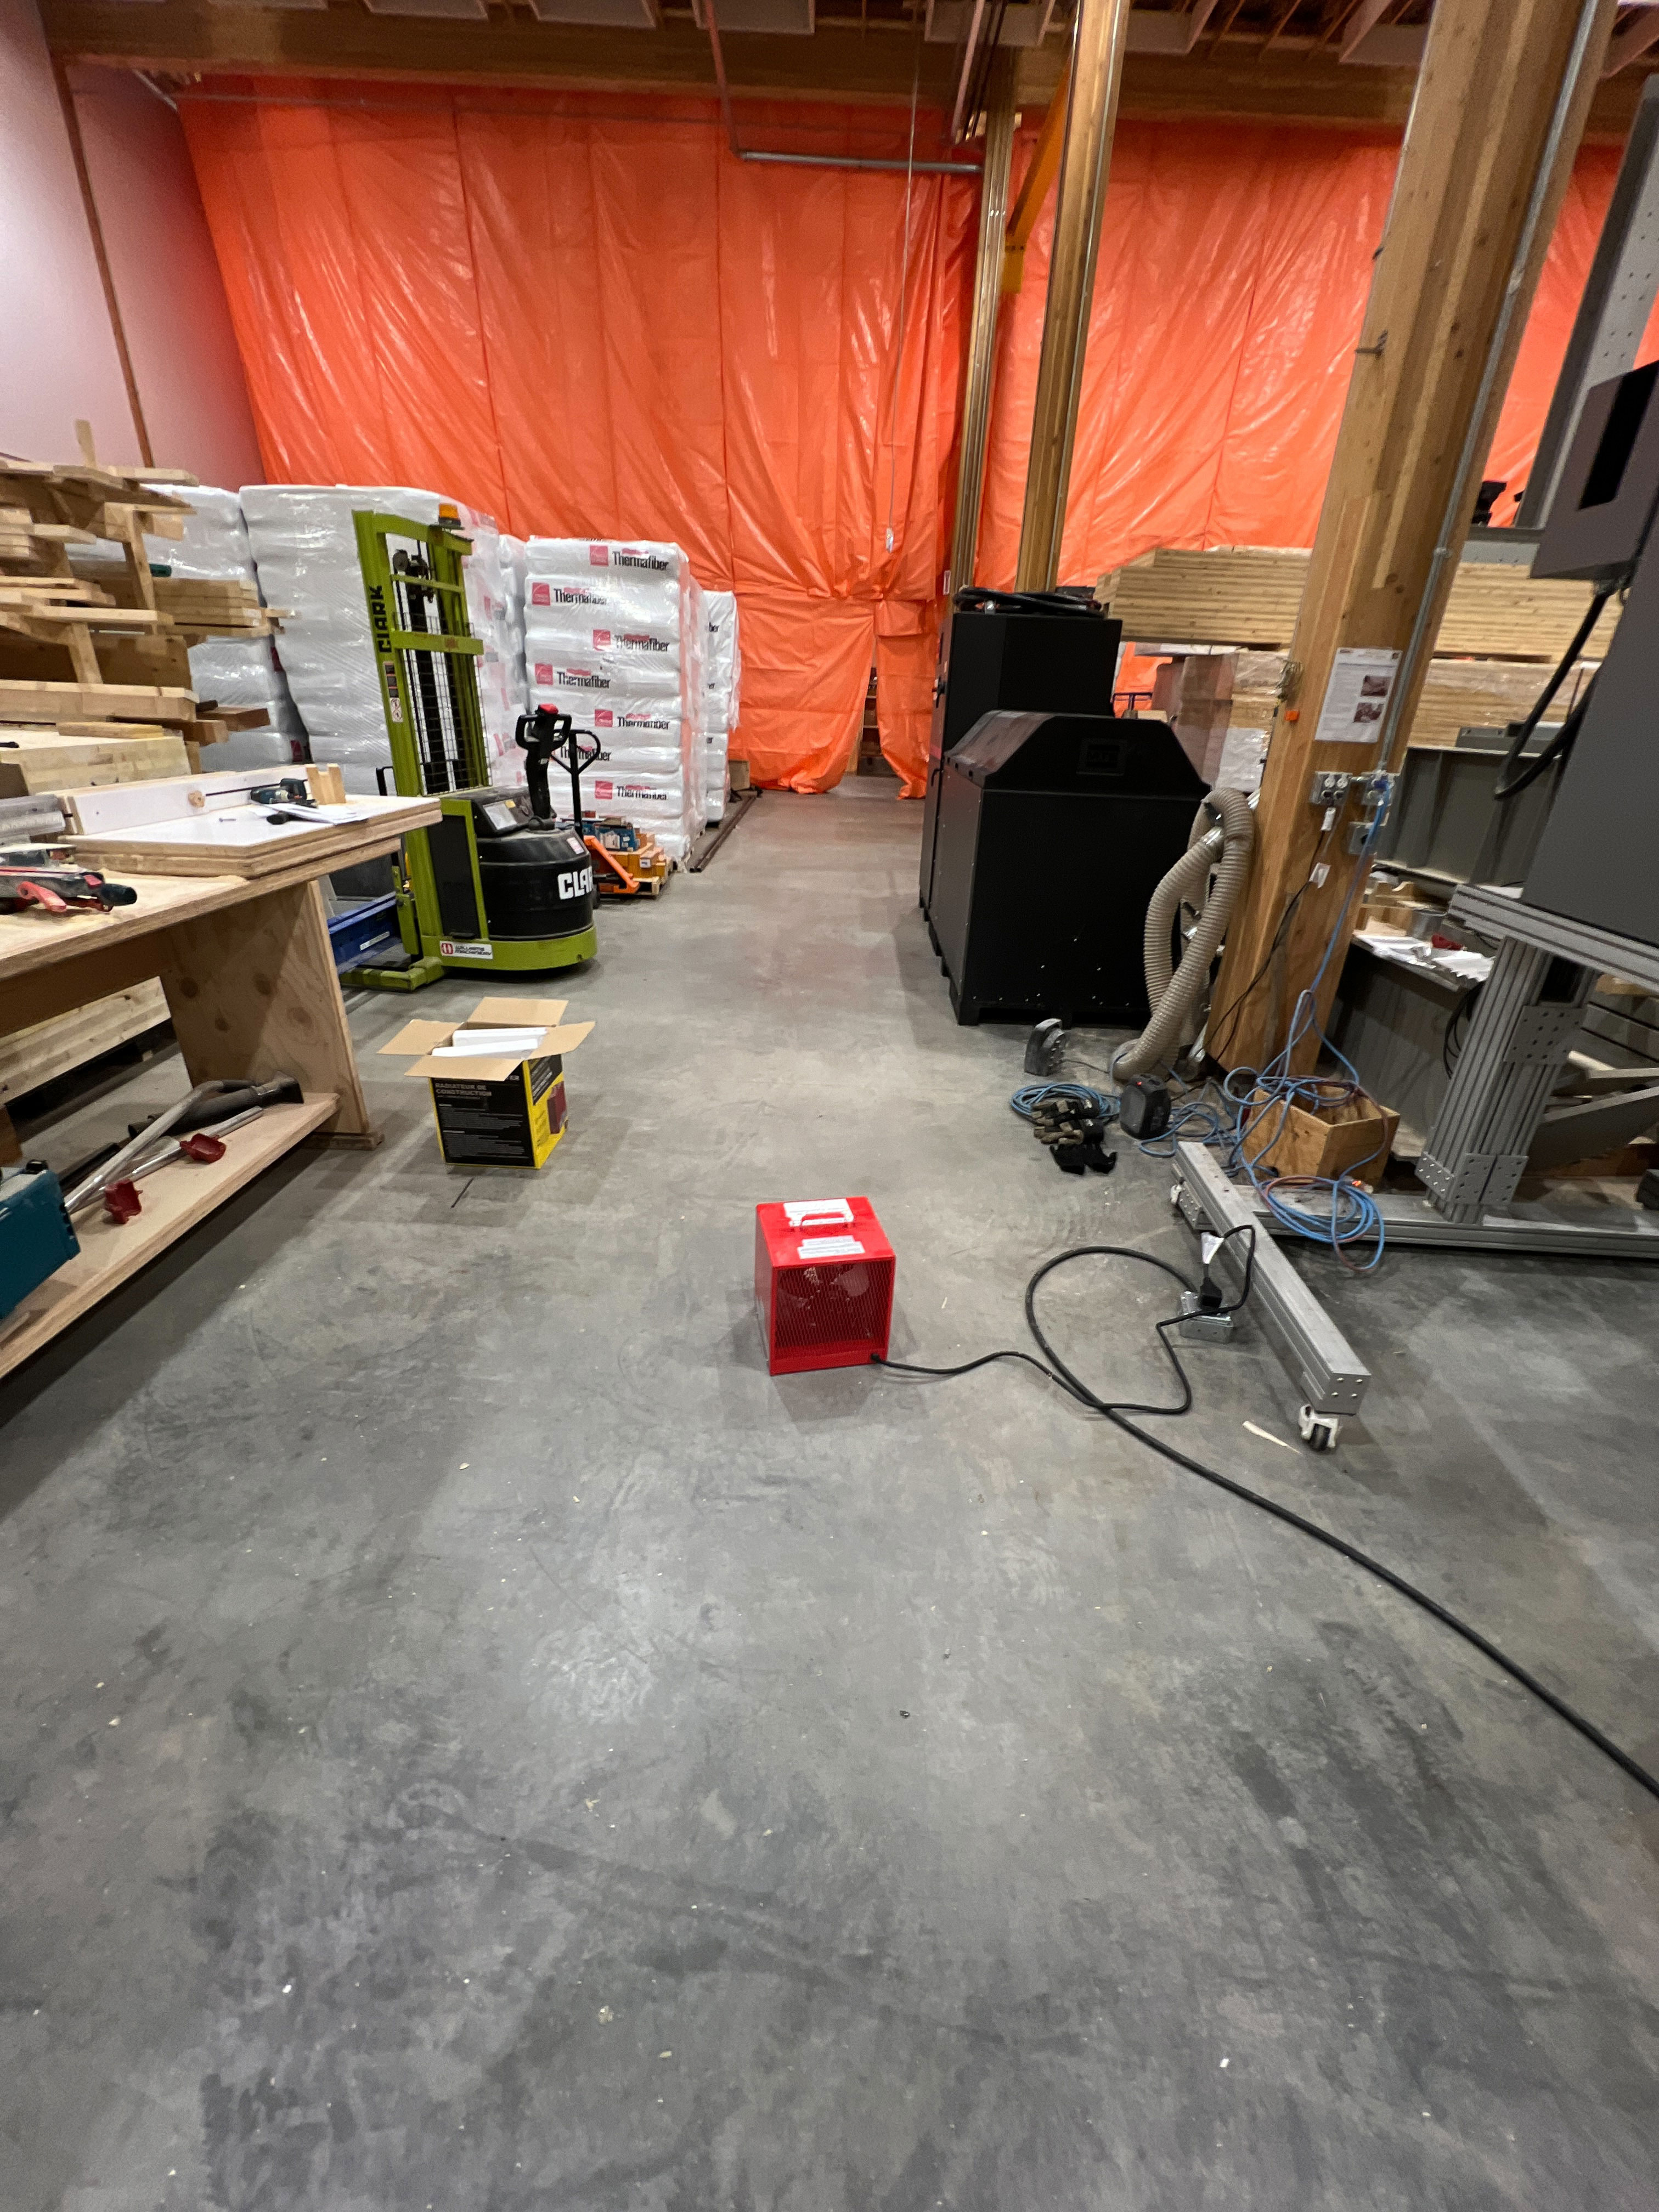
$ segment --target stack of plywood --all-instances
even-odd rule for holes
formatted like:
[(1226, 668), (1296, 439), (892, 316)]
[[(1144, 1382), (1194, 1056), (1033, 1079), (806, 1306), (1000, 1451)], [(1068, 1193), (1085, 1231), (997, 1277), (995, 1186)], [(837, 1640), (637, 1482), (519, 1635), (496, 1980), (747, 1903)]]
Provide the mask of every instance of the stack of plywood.
[[(1126, 639), (1286, 649), (1291, 642), (1311, 556), (1307, 551), (1251, 548), (1200, 551), (1161, 549), (1100, 578), (1096, 594), (1122, 625)], [(1590, 586), (1579, 582), (1534, 581), (1517, 562), (1462, 562), (1436, 645), (1438, 653), (1553, 663), (1565, 649), (1590, 603)], [(1593, 659), (1605, 651), (1616, 617), (1609, 608), (1586, 649)]]

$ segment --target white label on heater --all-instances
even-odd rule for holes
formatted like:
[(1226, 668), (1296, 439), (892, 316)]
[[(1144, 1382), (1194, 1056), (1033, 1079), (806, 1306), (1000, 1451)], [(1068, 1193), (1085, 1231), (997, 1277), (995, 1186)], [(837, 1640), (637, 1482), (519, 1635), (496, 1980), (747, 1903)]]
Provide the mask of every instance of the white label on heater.
[(438, 950), (441, 957), (476, 960), (493, 960), (493, 945), (488, 941), (463, 941), (440, 939)]
[(799, 1245), (799, 1259), (811, 1260), (863, 1256), (865, 1247), (855, 1238), (849, 1236), (804, 1238)]

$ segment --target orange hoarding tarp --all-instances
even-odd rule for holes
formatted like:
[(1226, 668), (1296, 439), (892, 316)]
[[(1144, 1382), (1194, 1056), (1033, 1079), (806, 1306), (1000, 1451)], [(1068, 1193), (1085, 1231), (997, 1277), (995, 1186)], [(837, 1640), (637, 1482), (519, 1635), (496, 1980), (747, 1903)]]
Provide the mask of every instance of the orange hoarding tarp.
[[(704, 585), (738, 592), (743, 623), (742, 742), (757, 781), (823, 790), (852, 763), (873, 655), (884, 747), (908, 792), (921, 788), (951, 515), (978, 194), (970, 180), (737, 162), (711, 103), (571, 94), (449, 94), (329, 83), (180, 103), (233, 312), (268, 470), (278, 481), (419, 483), (487, 509), (518, 534), (637, 536), (679, 541)], [(1398, 151), (1391, 133), (1126, 121), (1115, 144), (1064, 542), (1061, 576), (1081, 581), (1157, 545), (1311, 544)], [(1580, 155), (1488, 468), (1518, 489), (1525, 477), (1618, 162), (1616, 148)], [(978, 575), (1012, 581), (1052, 224), (1052, 198), (1000, 329)], [(902, 157), (906, 119), (888, 111), (744, 108), (751, 142)]]
[[(927, 621), (945, 563), (977, 186), (925, 173), (902, 173), (739, 164), (728, 152), (712, 104), (420, 94), (332, 86), (247, 99), (185, 100), (182, 110), (236, 325), (268, 469), (277, 481), (418, 483), (489, 510), (517, 534), (632, 536), (678, 541), (706, 586), (738, 592), (743, 629), (742, 745), (757, 780), (818, 790), (836, 782), (853, 760), (880, 617), (912, 635)], [(907, 118), (792, 108), (749, 123), (770, 144), (902, 158)], [(908, 711), (896, 721), (896, 765), (914, 783), (926, 746)]]
[[(1399, 142), (1395, 133), (1258, 126), (1123, 122), (1115, 135), (1060, 567), (1063, 580), (1085, 580), (1158, 546), (1312, 545), (1393, 180)], [(1537, 442), (1618, 166), (1619, 149), (1596, 146), (1581, 151), (1542, 276), (1486, 471), (1520, 490)], [(980, 540), (981, 580), (1010, 585), (1015, 572), (1053, 222), (1053, 196), (1027, 251), (1023, 289), (1003, 312)], [(1023, 133), (1016, 160), (1027, 160), (1035, 134)], [(1514, 501), (1504, 498), (1497, 519), (1511, 519)]]

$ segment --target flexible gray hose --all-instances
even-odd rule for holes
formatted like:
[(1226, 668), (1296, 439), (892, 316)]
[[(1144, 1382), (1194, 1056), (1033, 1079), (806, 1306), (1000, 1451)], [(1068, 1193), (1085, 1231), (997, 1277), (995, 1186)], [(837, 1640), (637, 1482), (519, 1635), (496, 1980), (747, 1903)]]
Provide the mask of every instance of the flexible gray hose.
[[(1142, 1073), (1169, 1059), (1185, 1040), (1188, 1024), (1249, 870), (1254, 840), (1254, 814), (1243, 793), (1218, 787), (1206, 795), (1194, 820), (1188, 849), (1156, 887), (1147, 910), (1143, 952), (1151, 1014), (1142, 1036), (1115, 1054), (1110, 1065), (1115, 1077), (1121, 1079)], [(1175, 919), (1182, 903), (1194, 904), (1218, 854), (1220, 861), (1216, 880), (1178, 969), (1172, 973), (1171, 945)]]

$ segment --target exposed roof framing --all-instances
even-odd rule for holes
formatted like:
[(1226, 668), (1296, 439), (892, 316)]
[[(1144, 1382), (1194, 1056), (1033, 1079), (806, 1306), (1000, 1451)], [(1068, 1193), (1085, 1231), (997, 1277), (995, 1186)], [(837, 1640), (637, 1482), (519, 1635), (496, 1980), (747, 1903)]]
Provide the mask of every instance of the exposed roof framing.
[[(40, 0), (50, 45), (61, 59), (142, 70), (175, 83), (264, 76), (708, 94), (715, 87), (702, 0)], [(1404, 122), (1432, 0), (1135, 0), (1121, 110), (1124, 115), (1261, 118), (1347, 125)], [(1074, 0), (715, 0), (732, 97), (908, 104), (919, 15), (924, 29), (920, 83), (933, 147), (944, 137), (959, 87), (981, 75), (969, 45), (994, 34), (1015, 52), (1017, 97), (1027, 112), (1045, 106), (1058, 77)], [(1659, 64), (1659, 0), (1623, 0), (1608, 69), (1589, 120), (1592, 136), (1623, 137), (1648, 71)]]

